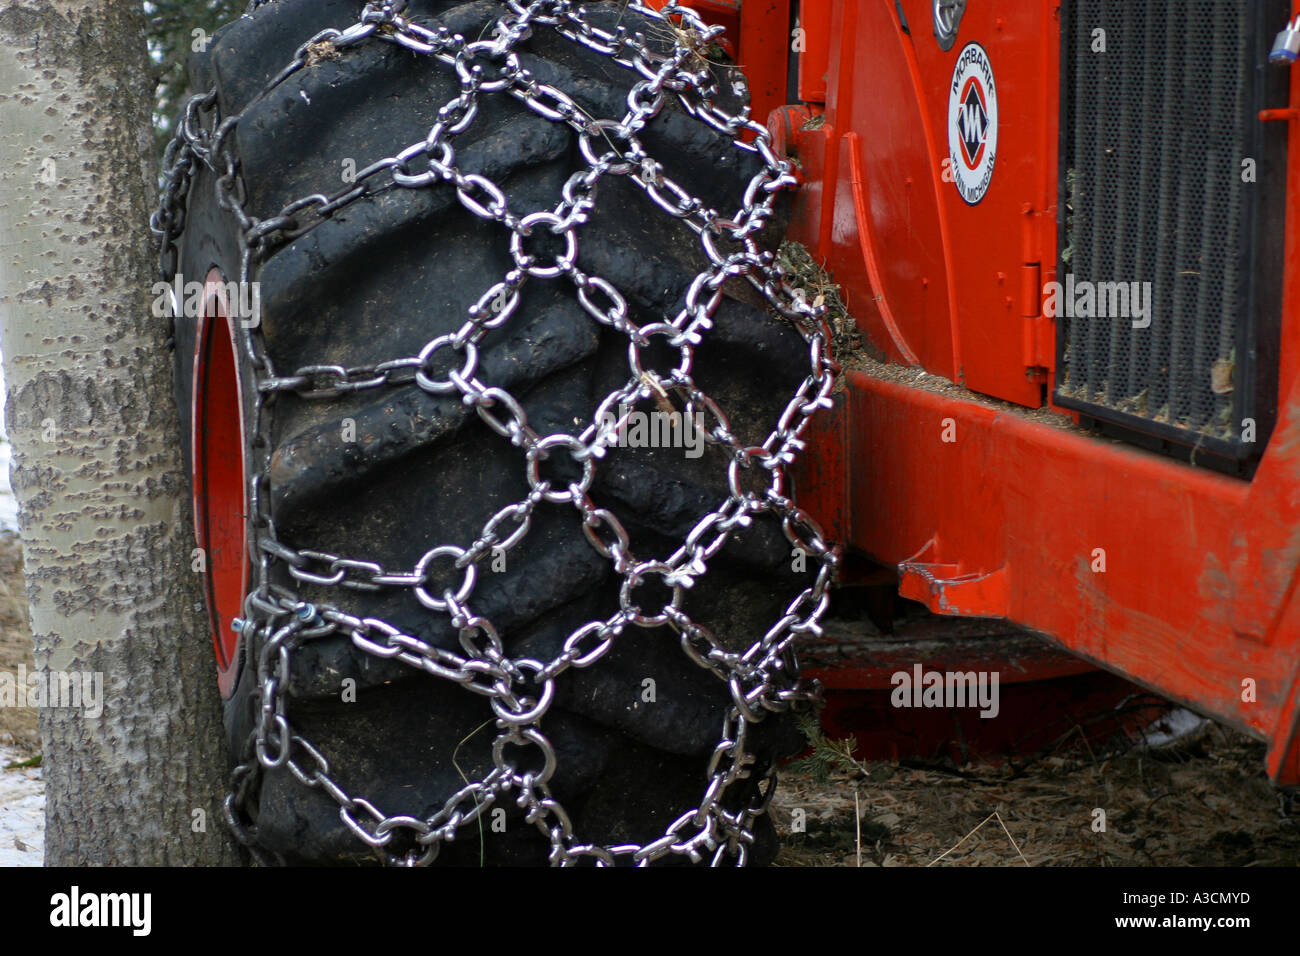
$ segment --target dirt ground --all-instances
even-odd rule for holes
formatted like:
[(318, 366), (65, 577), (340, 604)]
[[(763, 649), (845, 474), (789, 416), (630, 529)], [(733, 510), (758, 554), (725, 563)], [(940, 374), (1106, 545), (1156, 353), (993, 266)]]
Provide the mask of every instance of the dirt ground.
[[(1161, 747), (1123, 742), (1102, 753), (1084, 747), (1047, 756), (1027, 766), (942, 768), (883, 762), (833, 772), (823, 784), (810, 772), (784, 772), (771, 813), (785, 842), (778, 863), (787, 866), (1300, 866), (1300, 793), (1273, 788), (1264, 775), (1264, 745), (1209, 721), (1194, 720), (1194, 728)], [(791, 832), (801, 809), (804, 833)], [(1105, 832), (1094, 829), (1101, 821), (1097, 811), (1104, 811)]]
[[(1300, 865), (1300, 795), (1279, 791), (1268, 783), (1263, 770), (1263, 745), (1207, 721), (1160, 748), (1122, 741), (1107, 749), (1079, 746), (1047, 755), (1025, 766), (941, 768), (906, 762), (845, 763), (820, 782), (810, 769), (786, 768), (771, 812), (785, 843), (777, 863), (786, 866), (965, 866)], [(0, 534), (0, 671), (15, 672), (20, 663), (32, 667), (19, 544), (13, 534)], [(30, 708), (0, 708), (0, 743), (24, 756), (39, 752), (36, 715)], [(1096, 809), (1106, 812), (1106, 832), (1093, 831)], [(800, 816), (804, 832), (791, 832)], [(855, 790), (859, 817), (855, 825)]]

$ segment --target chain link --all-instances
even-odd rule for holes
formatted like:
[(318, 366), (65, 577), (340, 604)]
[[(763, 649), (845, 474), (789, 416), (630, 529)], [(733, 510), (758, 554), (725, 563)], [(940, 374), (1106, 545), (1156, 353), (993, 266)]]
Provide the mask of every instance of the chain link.
[[(741, 810), (728, 810), (727, 791), (753, 772), (746, 736), (750, 725), (816, 696), (817, 686), (800, 680), (792, 644), (818, 629), (839, 555), (812, 519), (784, 495), (784, 471), (804, 447), (800, 437), (814, 412), (828, 405), (838, 368), (830, 357), (824, 314), (795, 295), (770, 252), (759, 250), (753, 236), (771, 216), (777, 192), (795, 184), (789, 165), (774, 154), (763, 126), (716, 106), (714, 79), (694, 54), (719, 31), (674, 2), (658, 11), (631, 2), (627, 9), (671, 29), (678, 41), (664, 53), (627, 25), (604, 31), (570, 0), (508, 0), (489, 37), (472, 43), (443, 29), (429, 30), (404, 16), (405, 0), (366, 3), (355, 25), (323, 31), (301, 45), (267, 91), (301, 71), (318, 43), (341, 49), (369, 42), (393, 43), (454, 70), (460, 86), (424, 139), (361, 169), (346, 190), (302, 197), (263, 221), (251, 216), (230, 136), (241, 117), (219, 118), (215, 90), (189, 100), (166, 152), (160, 203), (150, 222), (160, 244), (160, 274), (169, 281), (176, 271), (189, 191), (199, 163), (213, 171), (219, 204), (234, 215), (242, 230), (240, 280), (247, 283), (275, 245), (302, 235), (350, 205), (394, 188), (450, 187), (466, 211), (505, 230), (514, 267), (472, 306), (460, 331), (431, 339), (419, 353), (368, 366), (308, 365), (280, 375), (267, 354), (258, 328), (241, 330), (239, 346), (256, 374), (249, 487), (254, 567), (240, 628), (252, 652), (259, 691), (258, 718), (225, 804), (228, 823), (242, 842), (257, 851), (258, 832), (248, 813), (264, 771), (281, 768), (338, 803), (340, 821), (385, 862), (405, 866), (433, 863), (443, 842), (509, 798), (548, 841), (551, 864), (647, 864), (666, 856), (744, 864), (775, 785), (771, 774)], [(315, 400), (412, 384), (435, 395), (458, 395), (496, 433), (521, 449), (530, 493), (492, 516), (471, 543), (433, 546), (412, 569), (388, 569), (375, 561), (289, 546), (277, 537), (270, 502), (270, 410), (281, 392)], [(582, 843), (547, 785), (556, 770), (556, 751), (541, 729), (560, 674), (596, 664), (629, 628), (671, 627), (689, 659), (724, 683), (730, 696), (699, 804), (678, 816), (661, 837), (644, 845), (599, 846)], [(295, 649), (328, 635), (342, 636), (366, 654), (397, 661), (488, 699), (496, 717), (491, 772), (460, 789), (426, 819), (384, 811), (335, 780), (327, 757), (292, 728), (289, 689)], [(589, 316), (628, 338), (629, 382), (608, 395), (579, 434), (538, 435), (517, 397), (478, 378), (478, 343), (517, 311), (522, 287), (531, 282), (570, 282)], [(672, 395), (706, 423), (703, 439), (726, 452), (727, 498), (697, 522), (680, 547), (663, 562), (637, 557), (623, 522), (588, 497), (599, 462), (617, 439), (620, 406)], [(472, 611), (479, 562), (517, 546), (542, 500), (574, 507), (590, 545), (622, 580), (618, 612), (574, 629), (552, 661), (510, 658), (493, 623)], [(708, 332), (726, 280), (745, 278), (809, 343), (809, 373), (761, 447), (742, 447), (722, 410), (694, 381), (694, 349)], [(626, 299), (613, 283), (578, 268), (579, 236), (606, 176), (623, 176), (696, 235), (711, 266), (696, 277), (674, 319), (638, 328), (629, 319)], [(681, 608), (682, 597), (736, 530), (763, 514), (775, 516), (789, 542), (817, 565), (813, 582), (795, 597), (780, 620), (743, 654), (729, 650)], [(516, 217), (501, 186), (457, 166), (456, 137), (470, 126), (487, 95), (510, 95), (542, 118), (574, 129), (585, 167), (569, 177), (553, 210)], [(670, 100), (762, 161), (737, 211), (725, 217), (675, 181), (644, 148), (639, 134)], [(637, 74), (621, 118), (592, 118), (563, 91), (540, 82), (522, 67), (516, 48), (537, 29), (549, 29)], [(462, 654), (437, 647), (376, 618), (352, 616), (340, 606), (312, 605), (272, 579), (277, 569), (294, 581), (347, 593), (407, 588), (432, 614), (443, 615), (459, 634)], [(677, 364), (668, 371), (644, 368), (644, 352), (657, 338), (677, 352)], [(565, 484), (550, 477), (555, 459), (568, 457), (580, 476)], [(543, 260), (528, 240), (549, 233), (560, 252)], [(639, 605), (654, 580), (672, 597), (654, 608)]]

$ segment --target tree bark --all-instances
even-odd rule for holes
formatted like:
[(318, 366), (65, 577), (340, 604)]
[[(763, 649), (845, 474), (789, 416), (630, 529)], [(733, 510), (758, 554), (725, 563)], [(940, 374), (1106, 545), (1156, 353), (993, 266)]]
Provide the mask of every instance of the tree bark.
[(89, 707), (42, 706), (40, 716), (47, 786), (46, 859), (48, 864), (228, 864), (240, 860), (220, 814), (227, 768), (212, 649), (202, 609), (200, 582), (190, 569), (193, 539), (164, 322), (150, 314), (156, 255), (146, 221), (155, 192), (150, 115), (152, 83), (140, 0), (0, 0), (0, 318), (11, 435), (37, 670), (80, 676), (89, 690), (102, 674), (102, 714)]

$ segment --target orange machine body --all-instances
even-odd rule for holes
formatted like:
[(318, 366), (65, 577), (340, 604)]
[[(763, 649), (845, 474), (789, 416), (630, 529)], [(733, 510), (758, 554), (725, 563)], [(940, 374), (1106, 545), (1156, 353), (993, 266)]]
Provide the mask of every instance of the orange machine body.
[[(1078, 428), (1079, 415), (1053, 405), (1057, 328), (1043, 307), (1045, 285), (1057, 278), (1061, 45), (1061, 5), (1053, 0), (970, 3), (951, 48), (936, 43), (929, 0), (799, 0), (746, 0), (740, 10), (736, 56), (751, 78), (754, 106), (804, 177), (789, 233), (831, 271), (870, 350), (904, 375), (850, 369), (835, 413), (820, 425), (811, 460), (796, 478), (801, 500), (851, 552), (899, 570), (899, 592), (941, 614), (1003, 618), (1038, 632), (1074, 654), (1267, 741), (1269, 774), (1280, 783), (1300, 783), (1300, 268), (1300, 144), (1297, 140), (1300, 70), (1292, 70), (1289, 106), (1258, 117), (1288, 127), (1282, 293), (1275, 425), (1250, 475), (1224, 474)], [(983, 89), (953, 89), (956, 60), (973, 43), (996, 68), (995, 171), (975, 204), (954, 183), (953, 161), (978, 168), (980, 142), (969, 154), (949, 149), (951, 96), (988, 122)], [(705, 14), (725, 7), (735, 22), (735, 5), (706, 0)], [(960, 386), (934, 389), (932, 375)]]

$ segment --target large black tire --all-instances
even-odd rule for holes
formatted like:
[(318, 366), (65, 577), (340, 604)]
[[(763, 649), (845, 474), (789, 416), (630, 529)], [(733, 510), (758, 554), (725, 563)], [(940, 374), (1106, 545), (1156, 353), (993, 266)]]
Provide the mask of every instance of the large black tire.
[[(457, 401), (407, 384), (314, 403), (285, 392), (273, 405), (273, 510), (280, 540), (408, 569), (434, 544), (471, 542), (494, 511), (527, 495), (521, 455)], [(259, 271), (265, 348), (282, 373), (310, 364), (362, 365), (417, 353), (433, 336), (457, 329), (471, 304), (512, 266), (501, 227), (468, 214), (445, 189), (397, 189), (353, 205), (275, 252)], [(345, 159), (360, 168), (422, 138), (457, 86), (452, 70), (387, 43), (366, 43), (316, 62), (265, 96), (257, 97), (301, 43), (323, 28), (353, 24), (361, 5), (355, 0), (277, 0), (221, 30), (190, 68), (195, 89), (216, 88), (221, 118), (245, 112), (233, 137), (250, 213), (263, 219), (300, 196), (339, 189)], [(686, 658), (675, 633), (631, 628), (596, 666), (563, 674), (544, 728), (560, 759), (551, 787), (585, 841), (608, 845), (650, 841), (699, 800), (730, 696), (724, 683)], [(465, 783), (491, 770), (491, 712), (482, 698), (361, 651), (341, 635), (305, 644), (295, 652), (291, 693), (293, 726), (328, 756), (335, 780), (390, 812), (427, 816)], [(538, 433), (568, 431), (627, 377), (626, 338), (587, 317), (566, 283), (532, 282), (519, 312), (481, 345), (480, 375), (520, 396)], [(571, 506), (543, 506), (503, 572), (481, 574), (473, 597), (476, 612), (493, 620), (511, 653), (549, 661), (573, 629), (618, 609), (618, 579), (585, 538)], [(579, 266), (622, 289), (639, 324), (675, 312), (691, 279), (707, 265), (697, 238), (618, 176), (602, 179), (596, 212), (581, 232)], [(808, 346), (793, 327), (744, 293), (724, 299), (695, 362), (697, 382), (726, 409), (742, 445), (762, 444), (808, 370)], [(727, 493), (725, 451), (710, 445), (694, 460), (673, 449), (614, 449), (601, 466), (591, 497), (624, 518), (638, 554), (667, 556)], [(791, 547), (775, 520), (761, 520), (732, 536), (684, 607), (735, 650), (748, 647), (773, 624), (810, 577), (791, 569)], [(581, 163), (574, 133), (502, 96), (491, 96), (456, 145), (460, 166), (500, 183), (517, 215), (552, 208), (564, 182)], [(364, 861), (373, 853), (341, 824), (336, 802), (281, 770), (266, 772), (251, 808), (262, 847), (287, 861)], [(758, 161), (673, 104), (652, 122), (643, 139), (676, 180), (720, 209), (736, 209)], [(622, 117), (634, 73), (545, 29), (523, 45), (525, 65), (595, 115)], [(184, 276), (201, 279), (213, 266), (238, 275), (238, 227), (217, 202), (213, 176), (202, 169), (194, 179), (179, 261)], [(455, 631), (402, 590), (369, 594), (298, 585), (306, 601), (345, 602), (349, 613), (379, 617), (439, 647), (458, 648)], [(505, 834), (468, 832), (441, 851), (439, 862), (543, 862), (547, 841), (512, 806)], [(738, 805), (750, 799), (769, 766), (802, 746), (788, 716), (775, 715), (750, 729), (755, 771), (727, 800)], [(406, 11), (421, 24), (477, 37), (503, 11), (500, 3), (417, 2)], [(234, 759), (245, 759), (259, 697), (248, 665), (226, 709)], [(195, 324), (181, 318), (176, 330), (177, 400), (189, 409)], [(605, 27), (632, 14), (595, 2), (590, 17)], [(764, 819), (752, 858), (771, 858), (776, 844)], [(341, 702), (341, 686), (350, 677), (360, 690), (355, 703)], [(340, 441), (344, 420), (355, 421), (355, 442)], [(646, 679), (654, 679), (654, 703), (642, 700)]]

